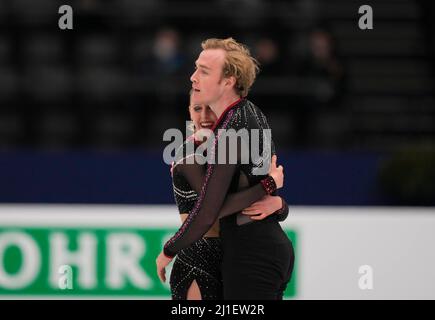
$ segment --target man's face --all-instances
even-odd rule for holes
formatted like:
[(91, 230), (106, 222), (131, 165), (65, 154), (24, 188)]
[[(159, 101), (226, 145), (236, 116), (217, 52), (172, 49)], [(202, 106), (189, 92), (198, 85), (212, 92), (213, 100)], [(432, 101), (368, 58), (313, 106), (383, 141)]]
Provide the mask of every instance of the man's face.
[(191, 77), (193, 91), (191, 98), (194, 103), (210, 105), (217, 101), (223, 94), (225, 87), (225, 82), (222, 78), (222, 72), (225, 56), (225, 52), (221, 49), (209, 49), (202, 51), (195, 63), (195, 70)]

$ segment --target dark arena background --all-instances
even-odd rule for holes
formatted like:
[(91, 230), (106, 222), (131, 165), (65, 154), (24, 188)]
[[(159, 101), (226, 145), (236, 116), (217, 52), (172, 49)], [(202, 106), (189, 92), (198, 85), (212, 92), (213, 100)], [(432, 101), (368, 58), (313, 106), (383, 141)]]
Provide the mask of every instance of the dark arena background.
[[(296, 249), (295, 269), (284, 299), (435, 299), (435, 59), (435, 6), (433, 1), (401, 0), (217, 0), (205, 1), (163, 0), (0, 0), (0, 299), (53, 298), (170, 299), (169, 285), (158, 280), (154, 262), (164, 243), (181, 225), (174, 201), (170, 171), (162, 156), (168, 141), (163, 141), (163, 132), (174, 127), (184, 132), (188, 114), (190, 79), (203, 39), (232, 37), (248, 46), (260, 63), (260, 73), (248, 97), (267, 115), (277, 148), (279, 164), (284, 166), (285, 184), (280, 193), (290, 205), (290, 215), (282, 224)], [(67, 275), (72, 274), (71, 283), (64, 285)]]

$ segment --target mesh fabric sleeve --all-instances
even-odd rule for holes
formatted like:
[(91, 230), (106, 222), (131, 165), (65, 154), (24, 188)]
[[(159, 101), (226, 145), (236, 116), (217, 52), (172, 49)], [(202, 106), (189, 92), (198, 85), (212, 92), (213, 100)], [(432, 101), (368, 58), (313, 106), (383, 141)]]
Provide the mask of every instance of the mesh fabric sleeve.
[[(259, 182), (253, 186), (237, 192), (228, 194), (225, 198), (224, 202), (218, 214), (218, 219), (239, 212), (248, 207), (253, 203), (259, 200), (267, 194), (262, 184)], [(199, 194), (205, 177), (205, 173), (204, 166), (196, 163), (192, 164), (183, 164), (177, 165), (176, 169), (186, 178), (192, 188)]]
[(237, 164), (208, 164), (204, 180), (202, 184), (200, 193), (193, 209), (174, 236), (167, 241), (164, 247), (164, 254), (169, 257), (173, 257), (181, 250), (187, 247), (202, 237), (212, 226), (217, 219), (220, 211), (223, 205), (232, 180), (237, 168)]

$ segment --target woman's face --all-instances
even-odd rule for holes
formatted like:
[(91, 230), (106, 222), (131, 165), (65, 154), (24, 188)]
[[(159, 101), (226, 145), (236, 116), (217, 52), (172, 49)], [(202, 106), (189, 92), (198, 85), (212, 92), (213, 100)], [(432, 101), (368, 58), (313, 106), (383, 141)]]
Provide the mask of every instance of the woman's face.
[(214, 124), (217, 120), (217, 118), (215, 114), (208, 105), (199, 104), (191, 103), (189, 110), (191, 119), (193, 122), (195, 127), (195, 131), (198, 131), (202, 129), (212, 129), (212, 128)]

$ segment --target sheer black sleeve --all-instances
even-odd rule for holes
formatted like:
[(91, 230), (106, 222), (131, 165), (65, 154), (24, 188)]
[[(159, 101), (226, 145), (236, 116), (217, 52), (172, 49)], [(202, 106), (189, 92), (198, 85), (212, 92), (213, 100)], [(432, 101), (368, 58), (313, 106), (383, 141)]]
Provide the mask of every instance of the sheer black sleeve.
[[(218, 214), (218, 219), (239, 212), (248, 207), (253, 203), (259, 200), (267, 194), (267, 193), (261, 182), (238, 192), (228, 194)], [(205, 166), (197, 163), (192, 164), (180, 164), (176, 166), (174, 170), (178, 170), (187, 180), (192, 188), (199, 194), (205, 177)]]
[[(215, 159), (214, 164), (207, 164), (207, 168), (203, 179), (198, 197), (194, 207), (180, 228), (171, 239), (167, 241), (164, 247), (164, 254), (169, 257), (173, 257), (181, 250), (187, 247), (202, 237), (212, 226), (218, 218), (228, 193), (229, 188), (235, 173), (237, 172), (238, 164), (233, 164), (229, 160), (229, 149), (226, 150), (226, 160), (223, 164), (216, 160), (220, 159), (218, 155), (219, 148), (218, 147), (217, 138), (214, 142), (212, 153)], [(238, 162), (240, 158), (238, 153), (236, 156)], [(257, 199), (261, 199), (260, 190), (259, 194)], [(237, 149), (237, 154), (241, 149)], [(199, 179), (196, 176), (195, 180)]]
[(164, 247), (164, 252), (166, 256), (173, 257), (181, 250), (187, 247), (202, 237), (212, 226), (218, 218), (219, 213), (229, 189), (233, 176), (237, 168), (237, 164), (208, 164), (204, 180), (201, 186), (201, 190), (194, 207), (180, 228), (171, 239), (167, 241)]

